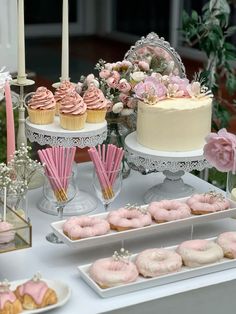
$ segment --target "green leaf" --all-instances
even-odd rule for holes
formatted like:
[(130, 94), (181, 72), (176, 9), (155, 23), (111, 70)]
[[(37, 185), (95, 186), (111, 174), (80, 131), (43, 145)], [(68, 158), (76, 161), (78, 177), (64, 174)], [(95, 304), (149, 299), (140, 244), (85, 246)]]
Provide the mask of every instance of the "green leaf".
[(198, 20), (198, 15), (197, 11), (193, 10), (191, 14), (192, 21), (193, 20), (197, 22)]
[(228, 27), (229, 28), (225, 31), (224, 35), (225, 33), (225, 37), (231, 37), (233, 34), (234, 36), (234, 34), (236, 31), (236, 26), (232, 26)]

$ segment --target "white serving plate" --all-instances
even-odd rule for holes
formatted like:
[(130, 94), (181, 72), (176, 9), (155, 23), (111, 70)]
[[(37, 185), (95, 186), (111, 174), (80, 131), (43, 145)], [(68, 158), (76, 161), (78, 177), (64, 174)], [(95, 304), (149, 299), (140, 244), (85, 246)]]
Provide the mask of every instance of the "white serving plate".
[[(138, 237), (150, 235), (160, 231), (168, 230), (169, 231), (180, 227), (184, 227), (192, 225), (230, 217), (236, 217), (236, 203), (230, 200), (230, 209), (218, 212), (208, 214), (200, 215), (192, 215), (189, 217), (184, 219), (158, 224), (153, 222), (152, 225), (141, 228), (132, 229), (124, 231), (119, 232), (112, 230), (108, 233), (104, 235), (93, 237), (77, 240), (72, 240), (66, 236), (63, 232), (62, 226), (66, 220), (63, 220), (51, 223), (51, 226), (54, 232), (64, 243), (73, 248), (82, 249), (114, 242), (116, 241), (125, 240)], [(106, 218), (109, 213), (103, 213), (89, 216), (92, 217)], [(188, 197), (179, 199), (182, 202), (186, 202), (187, 198)]]
[[(63, 306), (69, 299), (71, 294), (71, 290), (69, 286), (66, 284), (60, 281), (55, 280), (41, 279), (45, 282), (46, 282), (49, 287), (55, 290), (56, 293), (58, 298), (58, 302), (56, 304), (47, 306), (47, 307), (42, 308), (33, 310), (24, 310), (20, 313), (24, 314), (39, 313), (44, 312)], [(25, 280), (21, 280), (9, 282), (11, 290), (15, 290), (17, 286), (27, 281), (29, 279), (23, 279)]]
[[(89, 264), (78, 266), (78, 268), (80, 275), (87, 284), (99, 295), (104, 298), (117, 296), (123, 294), (129, 293), (140, 290), (153, 287), (155, 286), (159, 286), (191, 278), (215, 272), (221, 271), (232, 268), (236, 267), (236, 259), (231, 259), (223, 258), (221, 261), (213, 264), (209, 264), (201, 267), (191, 268), (186, 266), (182, 266), (181, 270), (178, 272), (165, 275), (153, 278), (145, 278), (140, 275), (135, 282), (110, 288), (103, 289), (92, 280), (89, 275), (88, 271), (91, 265)], [(166, 249), (175, 250), (177, 246), (173, 246), (171, 247), (166, 247)], [(138, 254), (131, 255), (132, 262)], [(211, 238), (210, 240), (214, 240), (217, 238)]]

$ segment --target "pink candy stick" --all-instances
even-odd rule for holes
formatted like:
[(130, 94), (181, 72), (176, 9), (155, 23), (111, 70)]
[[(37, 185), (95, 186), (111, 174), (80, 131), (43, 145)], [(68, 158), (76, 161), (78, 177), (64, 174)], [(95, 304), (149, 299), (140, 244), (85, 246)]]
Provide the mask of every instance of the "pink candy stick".
[(95, 148), (92, 148), (88, 150), (90, 156), (93, 156), (93, 159), (92, 159), (95, 164), (95, 167), (98, 177), (102, 176), (104, 180), (101, 180), (104, 182), (103, 186), (104, 188), (109, 187), (110, 187), (110, 183), (105, 170), (102, 162), (99, 158), (98, 154)]
[[(55, 170), (54, 172), (53, 166), (51, 166), (50, 162), (47, 155), (44, 151), (39, 150), (38, 153), (40, 159), (42, 163), (44, 163), (46, 167), (47, 172), (45, 173), (50, 176), (49, 178), (51, 184), (54, 191), (56, 190), (54, 189), (60, 189), (61, 187), (60, 182), (56, 175)], [(50, 178), (51, 177), (55, 178), (54, 179)]]
[(124, 153), (123, 149), (122, 148), (118, 148), (118, 151), (116, 161), (114, 165), (112, 174), (110, 180), (112, 187), (114, 183), (118, 173), (117, 172), (120, 168), (121, 163)]
[(98, 147), (98, 151), (99, 157), (102, 161), (101, 145), (99, 143)]
[(106, 147), (104, 143), (102, 146), (102, 161), (104, 165), (104, 167), (106, 167), (105, 163), (106, 165)]
[(110, 145), (110, 158), (109, 163), (107, 169), (107, 173), (110, 180), (111, 178), (112, 173), (111, 172), (113, 168), (114, 164), (114, 160), (116, 155), (117, 147), (113, 145)]

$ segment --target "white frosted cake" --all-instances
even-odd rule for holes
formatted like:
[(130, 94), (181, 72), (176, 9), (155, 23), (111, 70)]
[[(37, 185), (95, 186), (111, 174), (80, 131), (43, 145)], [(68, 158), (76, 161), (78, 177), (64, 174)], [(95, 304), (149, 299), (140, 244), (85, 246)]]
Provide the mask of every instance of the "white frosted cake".
[(176, 76), (168, 78), (158, 77), (158, 79), (150, 77), (136, 87), (136, 94), (140, 100), (138, 104), (137, 129), (137, 141), (142, 145), (148, 148), (161, 151), (178, 152), (197, 150), (203, 148), (205, 142), (205, 138), (211, 131), (212, 101), (210, 94), (205, 87), (201, 87), (200, 82), (188, 83), (188, 79), (182, 79)]
[(160, 101), (153, 105), (149, 105), (140, 101), (138, 105), (137, 132), (137, 139), (140, 144), (149, 148), (162, 151), (190, 151), (199, 149), (203, 147), (205, 143), (205, 137), (210, 133), (211, 129), (212, 100), (208, 97), (204, 97), (199, 99), (185, 98), (167, 99)]

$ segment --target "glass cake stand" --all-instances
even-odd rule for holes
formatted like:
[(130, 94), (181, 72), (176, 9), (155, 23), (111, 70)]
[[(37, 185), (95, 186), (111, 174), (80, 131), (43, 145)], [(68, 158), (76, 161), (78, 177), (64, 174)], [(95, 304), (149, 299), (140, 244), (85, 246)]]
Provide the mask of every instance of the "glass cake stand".
[(210, 168), (210, 165), (203, 156), (203, 149), (185, 152), (167, 152), (150, 149), (139, 144), (137, 140), (136, 132), (134, 132), (125, 137), (125, 152), (128, 164), (131, 168), (144, 174), (147, 174), (153, 172), (163, 172), (165, 178), (163, 183), (154, 186), (144, 193), (144, 202), (149, 203), (153, 201), (157, 201), (163, 199), (172, 199), (184, 197), (193, 194), (194, 190), (192, 186), (185, 184), (182, 178), (185, 172), (190, 172), (194, 170), (200, 171), (206, 168)]
[[(26, 135), (30, 142), (36, 142), (41, 145), (58, 146), (71, 147), (75, 146), (80, 148), (91, 147), (98, 145), (103, 143), (107, 136), (107, 122), (99, 123), (86, 123), (84, 129), (77, 131), (71, 131), (62, 129), (59, 124), (59, 117), (55, 117), (54, 122), (48, 125), (37, 125), (30, 122), (28, 118), (26, 120)], [(68, 216), (75, 215), (79, 215), (88, 213), (96, 209), (97, 205), (97, 199), (88, 193), (84, 191), (79, 189), (75, 199), (65, 206), (63, 215)], [(58, 215), (55, 207), (47, 200), (43, 198), (38, 205), (39, 209), (44, 212), (54, 215)], [(77, 170), (77, 165), (73, 167)], [(80, 182), (80, 178), (78, 178), (78, 182)]]

